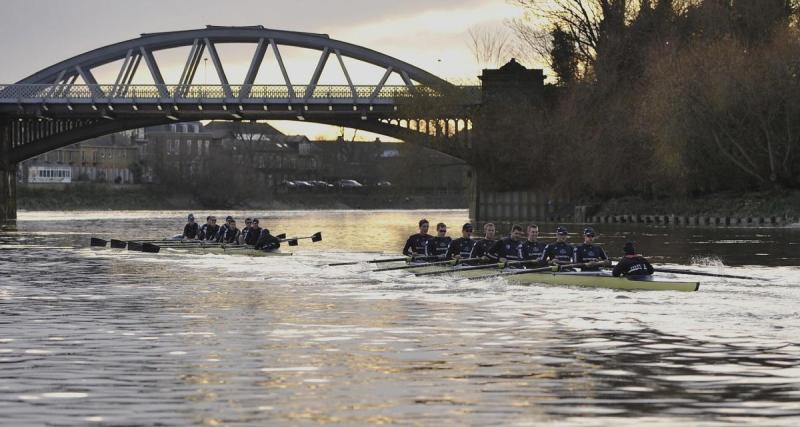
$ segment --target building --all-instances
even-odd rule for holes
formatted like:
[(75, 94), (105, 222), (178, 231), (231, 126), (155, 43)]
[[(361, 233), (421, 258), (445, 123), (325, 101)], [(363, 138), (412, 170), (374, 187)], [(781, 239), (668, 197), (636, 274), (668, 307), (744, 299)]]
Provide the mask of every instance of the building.
[(140, 151), (134, 142), (133, 133), (129, 132), (124, 132), (92, 139), (51, 151), (27, 160), (20, 164), (21, 174), (23, 182), (36, 183), (68, 183), (85, 182), (131, 184), (137, 181), (137, 174)]

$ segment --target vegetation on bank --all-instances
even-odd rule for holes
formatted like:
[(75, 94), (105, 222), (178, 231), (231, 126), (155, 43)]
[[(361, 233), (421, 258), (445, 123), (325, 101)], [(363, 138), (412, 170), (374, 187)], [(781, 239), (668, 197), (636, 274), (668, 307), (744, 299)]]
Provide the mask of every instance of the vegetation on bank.
[(334, 192), (329, 194), (309, 193), (266, 195), (253, 195), (233, 201), (211, 202), (206, 198), (198, 198), (192, 195), (161, 189), (157, 186), (127, 186), (92, 184), (73, 184), (60, 186), (20, 185), (17, 190), (17, 208), (21, 210), (102, 210), (106, 209), (123, 210), (230, 209), (234, 210), (247, 209), (287, 210), (296, 209), (421, 209), (425, 208), (462, 209), (467, 207), (466, 195), (449, 193), (424, 193), (408, 195), (386, 190), (370, 192)]
[[(650, 200), (672, 199), (675, 204), (714, 193), (800, 190), (800, 41), (798, 0), (551, 0), (513, 0), (528, 11), (527, 19), (515, 20), (513, 28), (530, 49), (548, 62), (558, 82), (546, 88), (546, 100), (504, 102), (480, 112), (493, 125), (483, 137), (482, 170), (501, 188), (537, 187), (561, 192), (577, 202), (635, 195)], [(547, 23), (546, 31), (540, 31), (541, 18)]]

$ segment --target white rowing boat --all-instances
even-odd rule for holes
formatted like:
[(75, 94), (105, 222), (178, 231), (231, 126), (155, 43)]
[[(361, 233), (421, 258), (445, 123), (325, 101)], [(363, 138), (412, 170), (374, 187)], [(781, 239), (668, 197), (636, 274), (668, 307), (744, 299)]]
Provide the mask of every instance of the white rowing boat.
[(658, 279), (649, 276), (640, 278), (632, 277), (614, 277), (608, 272), (527, 272), (517, 269), (470, 269), (461, 270), (447, 266), (421, 266), (408, 270), (414, 274), (439, 272), (460, 278), (479, 278), (502, 277), (515, 284), (522, 285), (559, 285), (631, 290), (656, 290), (695, 291), (699, 290), (699, 282), (693, 281), (689, 282)]

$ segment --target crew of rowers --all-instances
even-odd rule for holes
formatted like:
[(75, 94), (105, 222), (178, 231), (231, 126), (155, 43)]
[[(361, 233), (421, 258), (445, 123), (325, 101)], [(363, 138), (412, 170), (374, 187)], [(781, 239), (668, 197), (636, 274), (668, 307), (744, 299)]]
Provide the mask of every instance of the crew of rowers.
[[(447, 228), (444, 223), (436, 224), (436, 236), (428, 235), (429, 223), (425, 218), (419, 221), (419, 232), (409, 237), (403, 249), (403, 254), (416, 260), (433, 261), (458, 260), (471, 260), (478, 263), (494, 262), (507, 263), (508, 267), (532, 268), (550, 265), (555, 266), (561, 271), (574, 271), (572, 267), (578, 263), (581, 271), (599, 271), (603, 267), (611, 267), (611, 262), (603, 249), (594, 243), (595, 233), (591, 227), (584, 228), (584, 243), (575, 247), (566, 241), (569, 234), (565, 228), (560, 226), (556, 228), (556, 241), (548, 244), (538, 240), (539, 230), (538, 225), (528, 225), (525, 233), (520, 225), (513, 225), (509, 236), (502, 239), (496, 239), (496, 226), (491, 223), (484, 224), (484, 238), (472, 239), (473, 226), (469, 223), (462, 225), (462, 237), (455, 239), (446, 236)], [(623, 248), (625, 256), (617, 263), (612, 272), (614, 276), (652, 275), (654, 270), (651, 264), (643, 257), (636, 254), (633, 242), (627, 242)]]
[(271, 251), (279, 248), (281, 240), (272, 235), (268, 229), (260, 227), (258, 218), (246, 218), (244, 229), (238, 230), (235, 219), (231, 216), (227, 216), (224, 225), (217, 225), (217, 219), (214, 215), (207, 216), (206, 223), (200, 226), (195, 221), (194, 214), (189, 214), (187, 222), (180, 239), (196, 240), (215, 243), (238, 245), (250, 245), (259, 250)]

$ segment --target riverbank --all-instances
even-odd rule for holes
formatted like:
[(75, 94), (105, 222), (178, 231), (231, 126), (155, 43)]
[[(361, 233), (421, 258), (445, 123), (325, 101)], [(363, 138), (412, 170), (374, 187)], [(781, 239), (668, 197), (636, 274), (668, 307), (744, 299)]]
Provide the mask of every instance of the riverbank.
[(772, 191), (770, 192), (736, 193), (720, 193), (692, 198), (654, 199), (645, 199), (637, 197), (631, 197), (612, 199), (586, 208), (586, 222), (631, 222), (682, 225), (743, 226), (760, 226), (767, 225), (782, 226), (796, 224), (800, 218), (800, 191)]
[(467, 207), (466, 194), (442, 193), (424, 193), (412, 195), (406, 195), (395, 189), (368, 191), (336, 191), (321, 193), (314, 192), (256, 195), (252, 197), (231, 202), (209, 203), (188, 195), (165, 191), (153, 186), (133, 186), (82, 184), (44, 186), (20, 185), (17, 192), (17, 209), (22, 210), (103, 210), (107, 209), (124, 210), (227, 209), (235, 210), (252, 209), (275, 210), (312, 209), (462, 209)]

